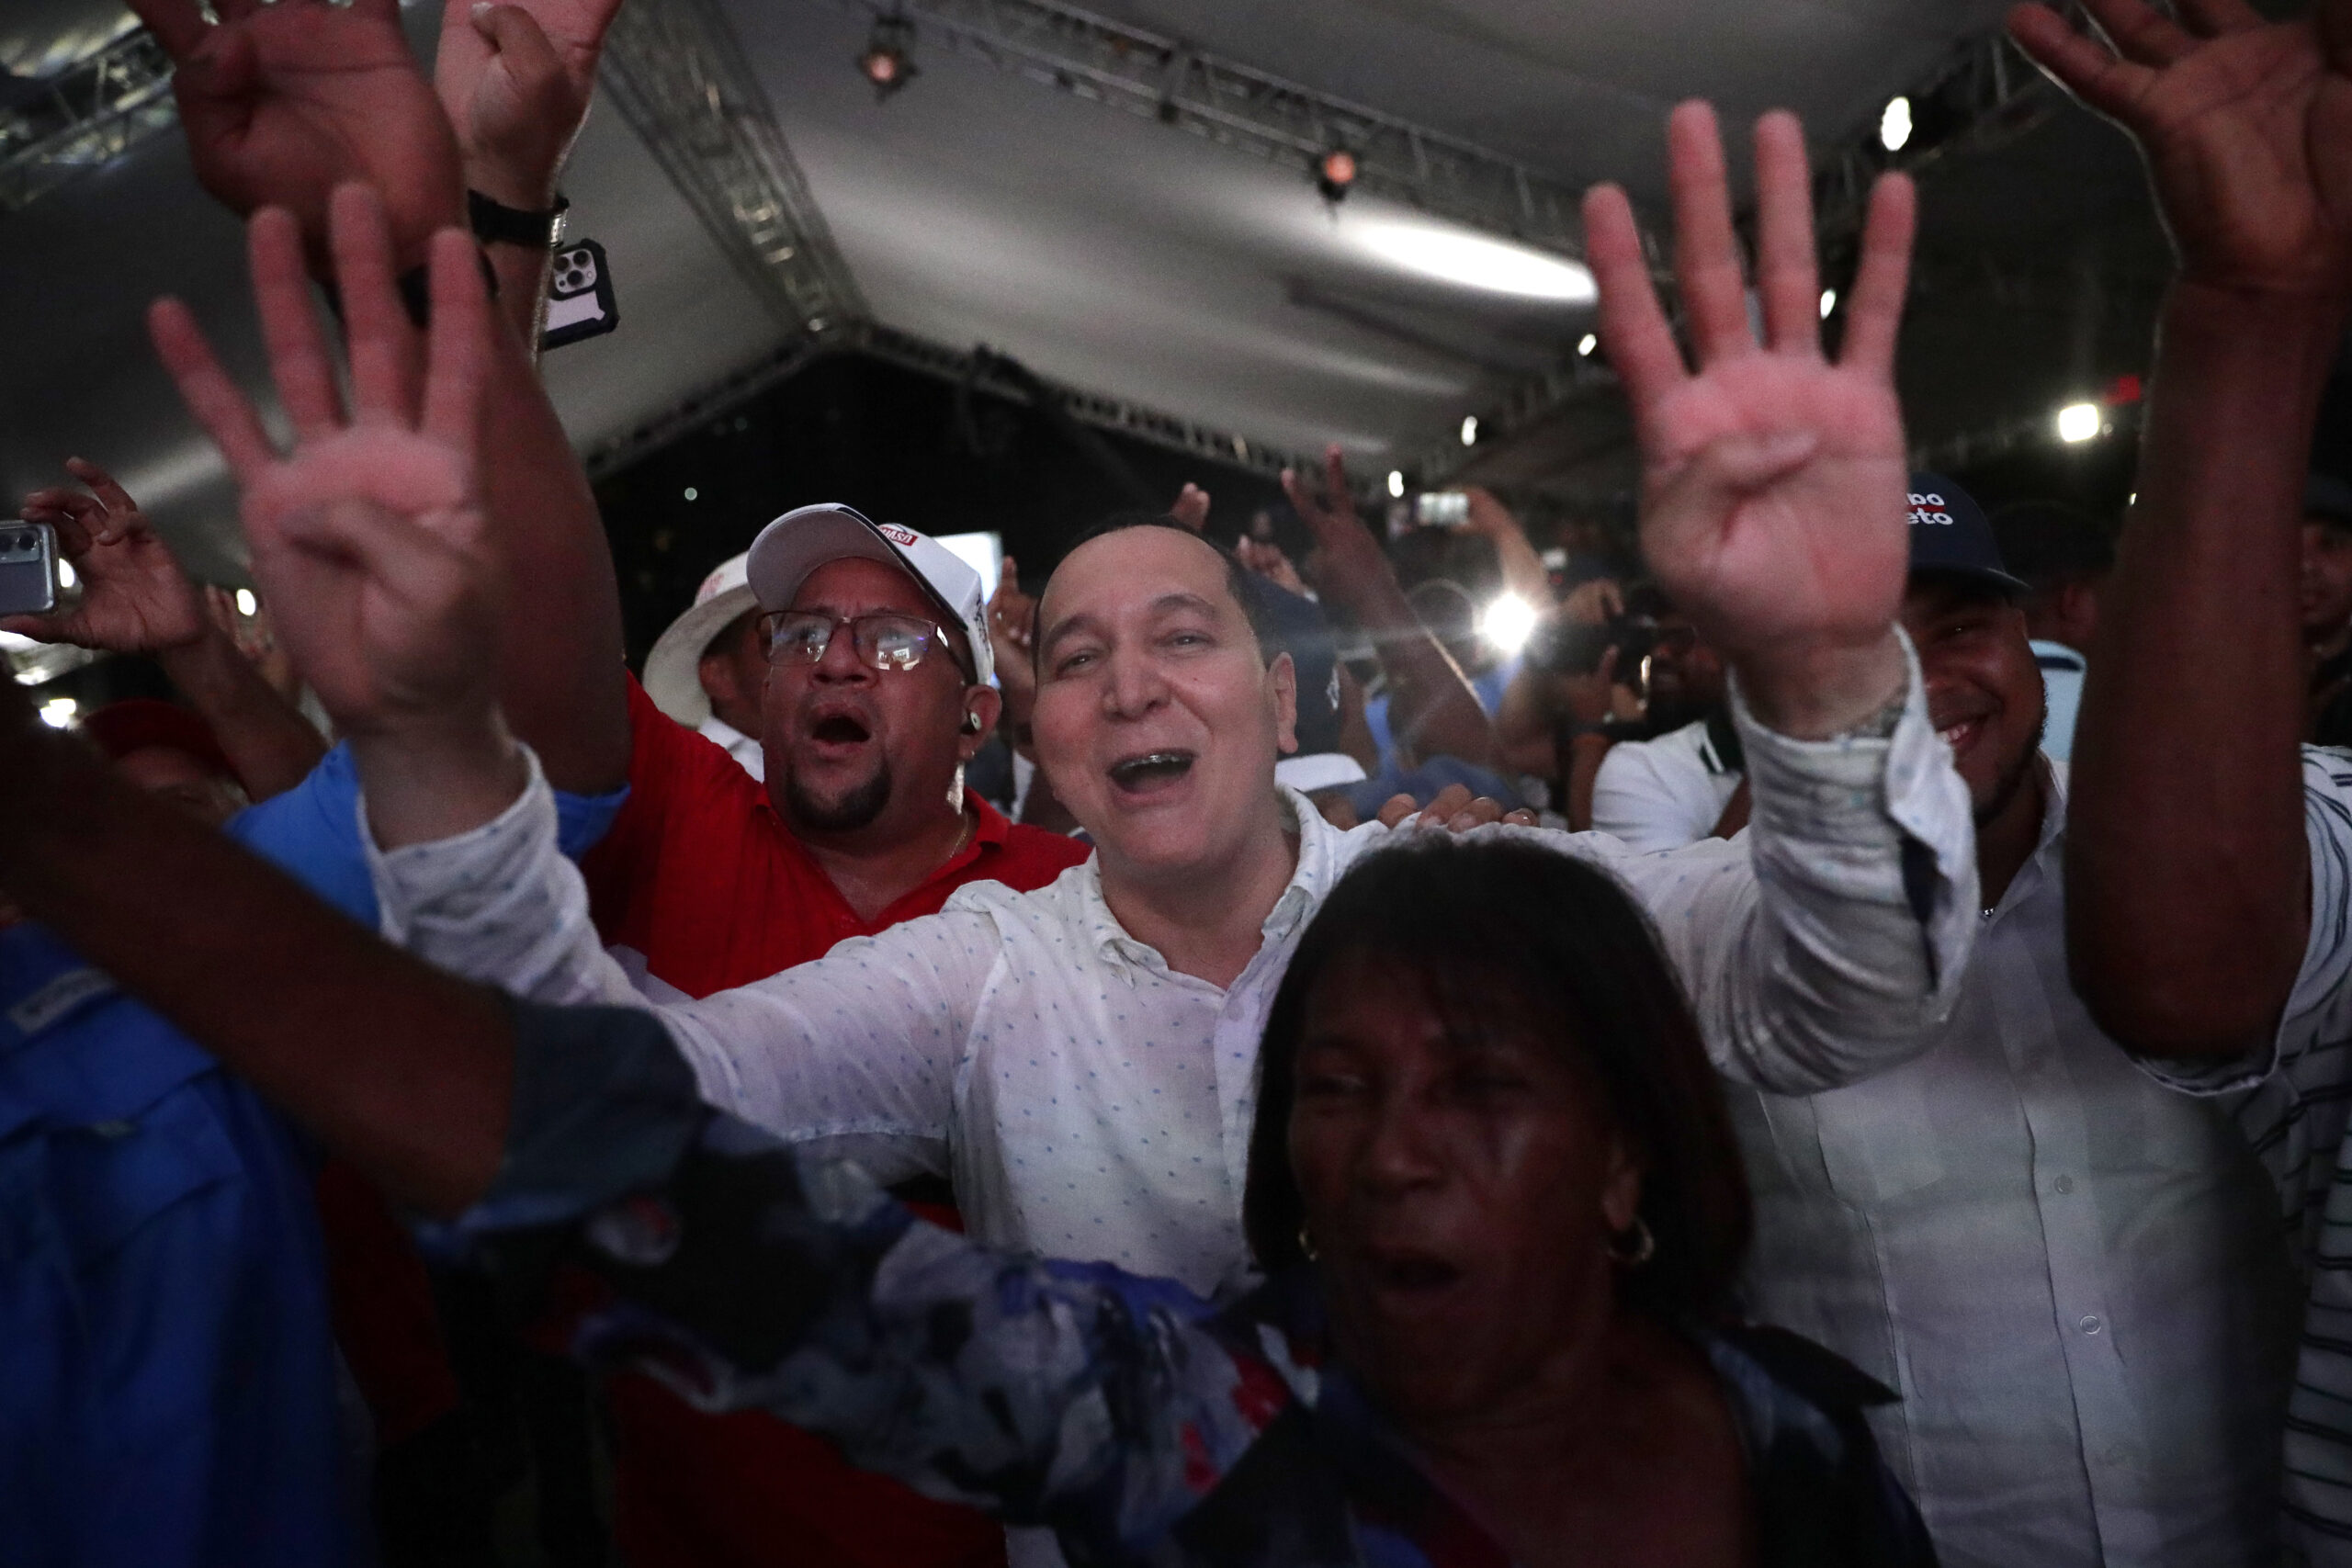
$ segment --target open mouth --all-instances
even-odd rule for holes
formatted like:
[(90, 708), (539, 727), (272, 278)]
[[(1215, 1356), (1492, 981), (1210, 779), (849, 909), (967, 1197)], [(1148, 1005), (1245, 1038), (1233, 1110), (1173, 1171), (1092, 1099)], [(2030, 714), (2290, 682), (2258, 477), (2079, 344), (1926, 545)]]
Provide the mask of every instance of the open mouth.
[(857, 719), (845, 714), (820, 717), (809, 728), (810, 738), (820, 744), (845, 745), (861, 744), (871, 738), (869, 729)]
[(1371, 1254), (1363, 1259), (1373, 1285), (1380, 1295), (1404, 1303), (1432, 1299), (1453, 1288), (1464, 1279), (1464, 1269), (1435, 1255), (1413, 1251), (1385, 1251)]
[(1186, 750), (1156, 750), (1122, 760), (1107, 771), (1114, 784), (1124, 793), (1135, 795), (1149, 795), (1171, 787), (1188, 775), (1195, 761), (1195, 754)]
[(1985, 721), (1982, 716), (1959, 721), (1939, 730), (1939, 734), (1956, 755), (1965, 750), (1982, 733)]

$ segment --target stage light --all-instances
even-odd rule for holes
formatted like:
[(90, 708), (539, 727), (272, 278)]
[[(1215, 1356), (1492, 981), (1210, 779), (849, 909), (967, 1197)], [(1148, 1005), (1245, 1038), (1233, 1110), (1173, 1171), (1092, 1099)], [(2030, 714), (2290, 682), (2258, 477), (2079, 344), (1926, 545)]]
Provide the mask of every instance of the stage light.
[(1476, 416), (1464, 416), (1460, 430), (1461, 444), (1465, 446), (1475, 446), (1477, 440), (1479, 425)]
[(1836, 309), (1838, 298), (1838, 291), (1833, 288), (1823, 289), (1819, 301), (1819, 315), (1822, 320), (1826, 321)]
[(1352, 226), (1365, 248), (1384, 260), (1440, 281), (1505, 295), (1576, 305), (1590, 305), (1598, 297), (1591, 273), (1581, 262), (1528, 246), (1426, 219), (1370, 220)]
[(50, 699), (40, 705), (40, 714), (41, 720), (52, 728), (62, 729), (72, 727), (78, 711), (78, 705), (74, 697), (66, 696)]
[(2069, 444), (2078, 444), (2091, 440), (2100, 434), (2103, 421), (2101, 409), (2096, 403), (2079, 402), (2062, 408), (2056, 415), (2056, 430), (2061, 440)]
[(875, 89), (877, 103), (886, 100), (921, 73), (909, 55), (916, 37), (913, 23), (899, 14), (876, 18), (865, 51), (857, 58), (857, 66)]
[(1524, 648), (1533, 634), (1538, 619), (1536, 609), (1516, 594), (1504, 594), (1489, 604), (1482, 613), (1479, 623), (1480, 635), (1495, 649), (1506, 657), (1517, 654)]
[(258, 600), (250, 588), (238, 588), (233, 595), (237, 615), (250, 619), (258, 614)]
[(1345, 198), (1358, 176), (1360, 170), (1356, 154), (1344, 148), (1333, 148), (1323, 154), (1316, 165), (1317, 188), (1327, 201), (1336, 203)]
[(698, 500), (698, 490), (695, 487), (689, 486), (684, 488), (683, 494), (685, 501), (691, 502)]
[(1388, 492), (1392, 499), (1402, 499), (1405, 493), (1405, 478), (1400, 470), (1391, 470), (1387, 476), (1386, 484)]
[(1879, 134), (1883, 148), (1889, 152), (1899, 152), (1910, 141), (1914, 128), (1911, 104), (1906, 96), (1897, 96), (1889, 101), (1883, 113)]
[(1589, 333), (1582, 337), (1577, 345), (1577, 352), (1579, 356), (1590, 356), (1596, 350), (1599, 341), (1596, 333)]

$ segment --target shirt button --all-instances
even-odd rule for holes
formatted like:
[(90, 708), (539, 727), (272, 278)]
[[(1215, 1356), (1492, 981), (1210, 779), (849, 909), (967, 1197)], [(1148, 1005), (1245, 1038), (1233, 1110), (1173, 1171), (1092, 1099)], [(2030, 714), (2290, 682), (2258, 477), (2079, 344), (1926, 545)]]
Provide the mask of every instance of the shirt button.
[(2074, 1189), (2074, 1183), (2071, 1176), (2060, 1175), (2053, 1183), (2055, 1191), (2062, 1194), (2071, 1193)]
[(2085, 1335), (2097, 1335), (2102, 1328), (2101, 1319), (2095, 1314), (2087, 1314), (2079, 1319), (2078, 1326)]

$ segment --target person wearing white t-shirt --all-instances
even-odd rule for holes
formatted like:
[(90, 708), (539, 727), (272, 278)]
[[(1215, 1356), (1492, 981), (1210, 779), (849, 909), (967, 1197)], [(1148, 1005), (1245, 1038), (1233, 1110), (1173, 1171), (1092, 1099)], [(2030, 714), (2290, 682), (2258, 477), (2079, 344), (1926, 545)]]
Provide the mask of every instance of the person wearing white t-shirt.
[(1656, 635), (1646, 660), (1644, 686), (1648, 714), (1663, 731), (1647, 739), (1611, 746), (1594, 777), (1591, 828), (1611, 834), (1638, 852), (1654, 852), (1737, 831), (1746, 813), (1727, 814), (1745, 777), (1745, 755), (1725, 705), (1725, 678), (1721, 660), (1683, 616), (1655, 593), (1636, 587), (1627, 597), (1627, 615), (1650, 616)]

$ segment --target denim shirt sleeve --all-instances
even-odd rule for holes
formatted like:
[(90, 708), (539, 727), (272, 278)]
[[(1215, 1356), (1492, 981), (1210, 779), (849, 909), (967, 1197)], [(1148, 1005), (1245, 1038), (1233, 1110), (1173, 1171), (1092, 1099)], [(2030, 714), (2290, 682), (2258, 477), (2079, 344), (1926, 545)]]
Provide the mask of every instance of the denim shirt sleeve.
[(655, 1017), (628, 1009), (556, 1009), (518, 1002), (514, 1105), (504, 1162), (489, 1195), (451, 1229), (474, 1254), (505, 1273), (544, 1269), (554, 1257), (586, 1266), (613, 1293), (580, 1325), (573, 1348), (592, 1361), (649, 1370), (704, 1410), (759, 1408), (832, 1439), (853, 1462), (1019, 1523), (1051, 1525), (1094, 1560), (1146, 1551), (1206, 1495), (1313, 1378), (1292, 1364), (1279, 1333), (1230, 1317), (1175, 1283), (992, 1249), (916, 1220), (853, 1166), (795, 1150), (695, 1101), (693, 1077)]

